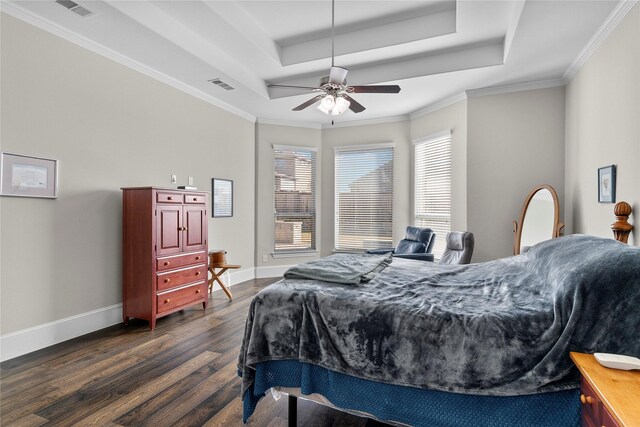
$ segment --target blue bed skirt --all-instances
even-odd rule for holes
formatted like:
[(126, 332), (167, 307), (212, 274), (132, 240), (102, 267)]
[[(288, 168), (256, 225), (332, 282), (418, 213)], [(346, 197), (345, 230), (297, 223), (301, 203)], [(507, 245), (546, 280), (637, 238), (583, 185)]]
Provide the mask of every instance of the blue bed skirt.
[(292, 360), (264, 362), (257, 364), (255, 382), (252, 388), (246, 390), (243, 402), (243, 422), (247, 421), (254, 411), (258, 402), (271, 387), (299, 387), (303, 394), (319, 393), (326, 397), (335, 407), (366, 412), (381, 420), (393, 420), (414, 426), (445, 427), (475, 427), (479, 426), (506, 427), (580, 427), (580, 407), (578, 389), (532, 395), (500, 397), (457, 394), (382, 383), (358, 378), (336, 372), (314, 365)]

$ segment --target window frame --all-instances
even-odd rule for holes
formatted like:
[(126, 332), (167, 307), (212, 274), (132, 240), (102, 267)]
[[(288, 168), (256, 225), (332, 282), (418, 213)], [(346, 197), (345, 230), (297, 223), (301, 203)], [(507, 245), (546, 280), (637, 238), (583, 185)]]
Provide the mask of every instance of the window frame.
[[(447, 232), (451, 230), (453, 195), (453, 144), (452, 131), (449, 129), (431, 134), (414, 140), (413, 145), (413, 225), (421, 227), (427, 227), (434, 228), (427, 225), (418, 223), (422, 220), (428, 220), (429, 214), (418, 213), (419, 202), (418, 197), (419, 184), (418, 179), (419, 175), (418, 170), (418, 147), (433, 143), (439, 142), (445, 139), (448, 139), (449, 157), (448, 171), (449, 185), (449, 214), (446, 221), (448, 225)], [(436, 236), (436, 245), (433, 250), (435, 260), (439, 260), (446, 246), (446, 233), (442, 236), (440, 230), (434, 229)], [(442, 247), (442, 251), (437, 249), (438, 246)], [(440, 244), (437, 243), (444, 242), (444, 247)]]
[(334, 183), (333, 188), (334, 215), (333, 222), (333, 235), (334, 239), (333, 244), (333, 253), (359, 253), (368, 249), (375, 249), (363, 247), (363, 249), (349, 248), (338, 248), (339, 236), (339, 228), (338, 224), (339, 218), (338, 193), (338, 181), (336, 165), (339, 153), (344, 152), (369, 151), (385, 149), (391, 149), (393, 174), (393, 178), (391, 198), (391, 240), (389, 247), (393, 246), (394, 219), (395, 191), (396, 160), (395, 143), (391, 142), (384, 142), (382, 143), (334, 146), (333, 167), (334, 165), (333, 176)]
[[(318, 185), (319, 163), (319, 148), (312, 146), (300, 146), (280, 144), (273, 144), (272, 174), (273, 184), (272, 191), (273, 213), (273, 231), (272, 235), (273, 241), (271, 257), (276, 258), (287, 258), (301, 256), (315, 256), (318, 252), (319, 225), (318, 221), (319, 203)], [(276, 221), (278, 217), (278, 213), (276, 207), (276, 151), (303, 152), (308, 152), (313, 154), (314, 161), (312, 179), (313, 177), (313, 202), (314, 210), (313, 214), (314, 228), (310, 247), (298, 249), (291, 248), (283, 249), (278, 249), (276, 239)]]

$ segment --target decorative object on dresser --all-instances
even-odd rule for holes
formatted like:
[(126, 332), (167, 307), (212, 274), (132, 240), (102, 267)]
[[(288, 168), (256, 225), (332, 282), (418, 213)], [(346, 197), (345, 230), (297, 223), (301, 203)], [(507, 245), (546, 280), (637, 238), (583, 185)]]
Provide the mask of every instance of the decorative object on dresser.
[(605, 367), (599, 364), (593, 355), (571, 352), (570, 356), (582, 375), (581, 383), (582, 425), (586, 427), (597, 427), (604, 426), (609, 427), (636, 426), (640, 425), (640, 372), (618, 370)]
[(534, 187), (527, 196), (523, 204), (519, 222), (515, 220), (513, 221), (514, 241), (514, 256), (522, 253), (535, 244), (545, 240), (556, 238), (561, 235), (564, 224), (559, 221), (559, 201), (556, 190), (551, 186), (546, 184), (542, 184)]
[(207, 280), (207, 264), (206, 260), (208, 231), (207, 208), (208, 197), (206, 192), (184, 191), (151, 187), (122, 188), (123, 194), (123, 320), (126, 325), (129, 318), (137, 318), (149, 321), (151, 330), (155, 328), (157, 318), (176, 312), (196, 303), (202, 303), (205, 310), (208, 305)]
[(621, 242), (626, 244), (630, 233), (633, 229), (633, 225), (632, 225), (627, 221), (632, 212), (632, 208), (626, 201), (621, 201), (616, 204), (614, 208), (614, 213), (617, 219), (611, 226), (615, 239)]
[(598, 169), (598, 203), (615, 203), (616, 181), (616, 165), (611, 165), (604, 167)]
[[(232, 299), (232, 295), (226, 285), (222, 282), (220, 277), (229, 269), (237, 269), (241, 267), (240, 265), (233, 265), (227, 264), (226, 257), (226, 250), (214, 250), (208, 252), (209, 263), (208, 270), (211, 274), (212, 278), (208, 280), (208, 286), (209, 292), (212, 292), (213, 283), (216, 281), (230, 300)], [(221, 270), (216, 272), (216, 268)]]

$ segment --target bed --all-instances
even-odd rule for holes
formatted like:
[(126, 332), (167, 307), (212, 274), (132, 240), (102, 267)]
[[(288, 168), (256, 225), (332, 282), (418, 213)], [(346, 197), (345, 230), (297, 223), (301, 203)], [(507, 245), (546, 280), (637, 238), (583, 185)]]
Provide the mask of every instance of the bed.
[[(484, 263), (455, 266), (387, 258), (376, 255), (336, 255), (304, 265), (300, 271), (260, 291), (251, 303), (237, 370), (242, 377), (243, 419), (247, 421), (261, 398), (271, 387), (304, 396), (316, 394), (342, 410), (360, 412), (392, 424), (421, 426), (512, 425), (579, 425), (578, 374), (569, 358), (569, 351), (621, 353), (640, 357), (640, 248), (627, 246), (613, 240), (581, 235), (571, 235), (536, 244), (525, 254)], [(350, 269), (361, 264), (363, 275), (352, 275)], [(346, 276), (345, 283), (334, 283)]]

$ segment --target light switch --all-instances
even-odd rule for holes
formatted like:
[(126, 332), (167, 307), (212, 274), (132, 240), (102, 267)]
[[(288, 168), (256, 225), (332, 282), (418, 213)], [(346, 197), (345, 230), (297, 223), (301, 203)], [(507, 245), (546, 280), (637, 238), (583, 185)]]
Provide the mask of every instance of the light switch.
[(192, 186), (194, 183), (193, 177), (191, 176), (189, 176), (188, 179), (188, 185)]
[(171, 183), (175, 184), (176, 182), (177, 184), (177, 176), (173, 174), (171, 176)]
[(268, 258), (267, 255), (263, 255), (262, 258), (262, 262), (266, 262), (264, 263), (268, 262)]

